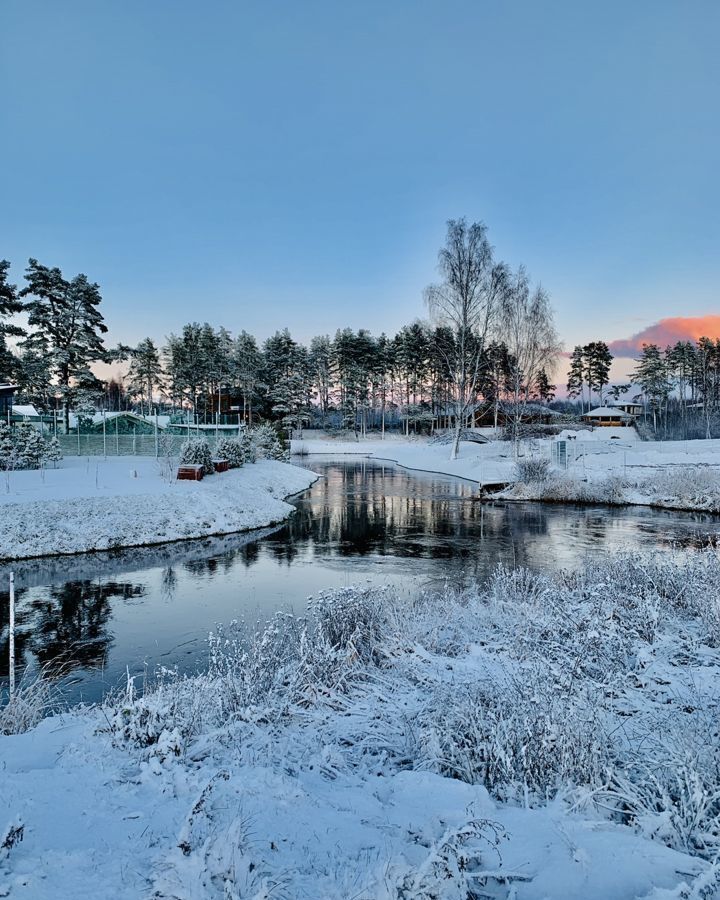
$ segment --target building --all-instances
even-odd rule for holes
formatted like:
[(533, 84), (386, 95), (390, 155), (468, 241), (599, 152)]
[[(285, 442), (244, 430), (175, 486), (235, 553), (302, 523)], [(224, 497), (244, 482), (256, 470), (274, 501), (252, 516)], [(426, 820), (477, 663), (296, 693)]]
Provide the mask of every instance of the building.
[(634, 425), (634, 417), (621, 409), (616, 407), (609, 407), (605, 406), (591, 410), (581, 416), (582, 420), (590, 425), (600, 427), (625, 427)]
[(11, 414), (14, 395), (17, 388), (15, 385), (8, 383), (0, 383), (0, 421), (8, 421)]
[(627, 401), (623, 402), (615, 402), (610, 404), (610, 408), (622, 411), (633, 417), (640, 416), (643, 412), (643, 404), (636, 402)]

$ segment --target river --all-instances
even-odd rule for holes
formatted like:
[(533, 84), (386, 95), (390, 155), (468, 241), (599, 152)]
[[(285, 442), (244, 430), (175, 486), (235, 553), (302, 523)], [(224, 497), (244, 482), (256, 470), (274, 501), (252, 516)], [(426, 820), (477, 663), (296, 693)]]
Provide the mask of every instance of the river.
[[(190, 673), (206, 666), (208, 633), (216, 624), (242, 618), (252, 623), (266, 619), (279, 609), (303, 612), (308, 597), (323, 589), (350, 584), (393, 585), (404, 592), (449, 581), (456, 584), (482, 578), (499, 564), (522, 565), (538, 570), (578, 567), (589, 555), (631, 547), (660, 548), (700, 544), (720, 532), (720, 519), (714, 516), (659, 511), (640, 507), (619, 508), (473, 502), (474, 484), (454, 477), (407, 471), (391, 463), (363, 459), (310, 457), (301, 462), (322, 476), (311, 489), (293, 500), (298, 511), (287, 524), (274, 530), (134, 550), (34, 560), (0, 568), (0, 584), (6, 584), (9, 567), (16, 571), (17, 653), (22, 666), (56, 668), (60, 659), (66, 673), (62, 685), (68, 702), (94, 701), (132, 675), (154, 672), (158, 664)], [(0, 679), (7, 675), (7, 594), (0, 594)]]

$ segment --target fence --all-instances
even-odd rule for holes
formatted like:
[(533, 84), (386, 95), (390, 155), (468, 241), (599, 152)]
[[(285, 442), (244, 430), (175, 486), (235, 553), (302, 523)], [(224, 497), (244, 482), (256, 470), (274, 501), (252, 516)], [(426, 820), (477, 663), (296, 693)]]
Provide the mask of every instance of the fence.
[[(109, 433), (105, 435), (95, 433), (91, 434), (78, 434), (58, 435), (58, 441), (64, 456), (156, 456), (164, 457), (178, 456), (181, 446), (187, 439), (187, 434), (170, 434), (159, 431), (157, 435), (151, 434), (138, 435)], [(232, 435), (206, 430), (199, 435), (213, 448), (218, 440)], [(189, 437), (197, 437), (194, 431)]]

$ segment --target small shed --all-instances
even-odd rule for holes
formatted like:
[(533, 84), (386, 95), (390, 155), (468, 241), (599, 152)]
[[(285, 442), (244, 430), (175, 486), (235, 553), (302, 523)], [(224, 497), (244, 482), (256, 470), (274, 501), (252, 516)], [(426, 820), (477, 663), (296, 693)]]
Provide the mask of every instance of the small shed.
[(608, 427), (617, 427), (632, 426), (634, 417), (618, 408), (609, 407), (605, 406), (596, 408), (582, 415), (581, 417), (583, 421), (593, 426)]

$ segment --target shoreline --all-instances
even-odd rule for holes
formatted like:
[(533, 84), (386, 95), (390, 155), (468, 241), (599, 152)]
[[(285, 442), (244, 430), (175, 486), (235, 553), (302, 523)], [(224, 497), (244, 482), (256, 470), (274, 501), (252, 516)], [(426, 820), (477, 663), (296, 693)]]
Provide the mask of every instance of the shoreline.
[[(308, 489), (320, 476), (308, 469), (288, 463), (265, 460), (207, 478), (200, 482), (179, 482), (163, 479), (153, 468), (155, 460), (134, 460), (135, 481), (143, 482), (142, 486), (123, 483), (116, 476), (125, 462), (109, 459), (103, 463), (109, 486), (103, 485), (102, 495), (69, 496), (46, 499), (4, 497), (0, 509), (4, 524), (0, 547), (0, 565), (4, 567), (17, 561), (161, 547), (170, 544), (245, 533), (280, 525), (294, 513), (294, 507), (286, 501)], [(24, 473), (26, 483), (38, 473)], [(79, 466), (67, 466), (64, 470), (71, 472)]]

